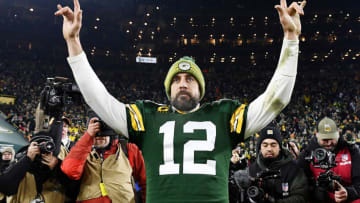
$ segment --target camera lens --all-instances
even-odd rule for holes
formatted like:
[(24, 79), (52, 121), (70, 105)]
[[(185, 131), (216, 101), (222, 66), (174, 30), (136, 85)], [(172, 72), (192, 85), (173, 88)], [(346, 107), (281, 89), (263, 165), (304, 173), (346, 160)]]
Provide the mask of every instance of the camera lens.
[(257, 197), (259, 194), (259, 190), (256, 186), (252, 186), (250, 187), (249, 187), (247, 192), (249, 197), (252, 198)]
[(55, 144), (52, 142), (47, 142), (45, 145), (46, 151), (49, 152), (53, 152), (55, 148)]
[(318, 160), (316, 161), (321, 161), (325, 160), (327, 153), (325, 149), (319, 148), (315, 150), (315, 158)]

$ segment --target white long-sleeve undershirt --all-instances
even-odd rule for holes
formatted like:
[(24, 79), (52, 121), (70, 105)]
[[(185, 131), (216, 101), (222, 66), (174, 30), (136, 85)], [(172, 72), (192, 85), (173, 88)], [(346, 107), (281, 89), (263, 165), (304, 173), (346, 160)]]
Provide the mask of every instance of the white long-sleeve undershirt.
[[(252, 102), (249, 104), (246, 123), (245, 138), (259, 131), (274, 119), (283, 108), (290, 102), (290, 98), (294, 87), (297, 72), (298, 54), (298, 40), (284, 40), (277, 68), (271, 80), (264, 93)], [(87, 104), (112, 128), (117, 132), (128, 137), (128, 133), (126, 113), (126, 106), (115, 98), (108, 92), (91, 67), (84, 52), (80, 54), (67, 59), (72, 71), (77, 84), (80, 88), (82, 94)]]

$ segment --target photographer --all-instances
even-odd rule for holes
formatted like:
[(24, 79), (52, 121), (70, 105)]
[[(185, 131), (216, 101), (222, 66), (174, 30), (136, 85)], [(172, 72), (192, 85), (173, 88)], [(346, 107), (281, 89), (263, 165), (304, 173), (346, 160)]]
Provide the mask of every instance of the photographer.
[(40, 154), (40, 150), (37, 143), (36, 142), (32, 142), (29, 146), (27, 151), (26, 156), (24, 156), (16, 162), (15, 161), (12, 165), (2, 172), (0, 172), (0, 198), (2, 195), (3, 199), (5, 195), (11, 195), (17, 192), (18, 186), (20, 182), (24, 177), (31, 164), (34, 160), (36, 155)]
[[(229, 183), (228, 187), (229, 189), (229, 202), (231, 203), (235, 203), (242, 202), (240, 200), (242, 196), (245, 192), (245, 188), (238, 184), (239, 182), (239, 176), (241, 172), (248, 167), (248, 163), (247, 150), (244, 143), (238, 143), (237, 148), (232, 150), (232, 156), (230, 160)], [(247, 172), (242, 172), (245, 173), (247, 177)], [(240, 193), (242, 189), (243, 193)]]
[[(66, 111), (66, 107), (73, 103), (75, 97), (81, 95), (74, 84), (68, 82), (67, 78), (58, 78), (48, 78), (45, 86), (40, 95), (40, 102), (36, 110), (36, 125), (34, 135), (30, 141), (32, 144), (21, 149), (17, 154), (17, 158), (22, 159), (26, 159), (26, 154), (34, 148), (33, 143), (35, 143), (40, 153), (29, 166), (22, 171), (26, 175), (21, 177), (20, 184), (13, 182), (8, 183), (13, 190), (6, 195), (13, 195), (7, 198), (7, 202), (12, 202), (16, 203), (21, 202), (39, 203), (66, 202), (73, 202), (77, 192), (77, 182), (69, 179), (60, 169), (61, 164), (68, 152), (68, 150), (65, 145), (67, 140), (66, 131), (64, 129), (66, 122), (62, 117), (64, 111)], [(15, 167), (10, 167), (11, 172), (14, 172)]]
[(8, 167), (10, 163), (14, 161), (15, 151), (12, 147), (5, 147), (2, 151), (0, 163), (0, 174), (4, 172), (4, 170)]
[(236, 149), (232, 150), (232, 156), (230, 160), (230, 171), (235, 171), (243, 169), (247, 167), (248, 165), (248, 160), (246, 156), (247, 154), (247, 152), (245, 148), (245, 144), (244, 143), (240, 143)]
[[(61, 162), (67, 154), (67, 149), (61, 144), (62, 120), (54, 120), (50, 128), (50, 132), (37, 132), (32, 139), (34, 142), (28, 147), (21, 149), (17, 156), (18, 158), (23, 159), (23, 155), (33, 148), (33, 144), (35, 142), (40, 154), (34, 158), (34, 160), (29, 167), (22, 169), (26, 173), (17, 187), (13, 186), (15, 190), (11, 192), (12, 196), (8, 197), (7, 202), (12, 202), (16, 203), (20, 202), (41, 203), (45, 202), (49, 203), (54, 202), (72, 202), (71, 197), (74, 196), (73, 192), (76, 191), (76, 183), (67, 178), (65, 174), (64, 175), (60, 169)], [(11, 181), (8, 185), (17, 184), (12, 182)], [(12, 173), (15, 169), (11, 169)]]
[[(258, 202), (272, 202), (283, 203), (288, 202), (297, 203), (306, 202), (307, 192), (307, 181), (305, 175), (302, 170), (297, 167), (292, 154), (287, 149), (281, 148), (282, 141), (279, 129), (270, 125), (261, 130), (260, 137), (258, 141), (257, 150), (259, 152), (256, 161), (249, 166), (249, 176), (256, 181), (255, 185), (260, 186), (265, 193), (263, 198), (257, 197), (256, 198), (261, 200)], [(279, 176), (275, 173), (270, 173), (272, 171), (280, 171)], [(258, 175), (260, 174), (264, 174), (269, 173), (269, 176)], [(255, 197), (252, 201), (254, 201)]]
[(139, 149), (133, 144), (121, 142), (117, 139), (117, 135), (112, 129), (102, 122), (98, 120), (98, 116), (90, 110), (89, 115), (89, 122), (87, 131), (75, 145), (71, 150), (69, 154), (65, 159), (61, 167), (64, 173), (70, 178), (74, 180), (81, 180), (80, 191), (76, 201), (84, 203), (91, 202), (112, 202), (131, 203), (135, 202), (135, 198), (132, 178), (132, 174), (138, 182), (142, 192), (142, 202), (145, 202), (146, 180), (144, 162), (143, 158)]
[[(360, 202), (359, 198), (360, 190), (360, 152), (357, 146), (348, 144), (339, 133), (335, 121), (327, 117), (325, 117), (319, 122), (316, 137), (313, 137), (306, 149), (301, 153), (298, 159), (298, 166), (303, 168), (310, 181), (311, 190), (315, 191), (313, 199), (312, 197), (313, 202)], [(314, 165), (313, 163), (317, 161), (315, 157), (311, 158), (315, 151), (320, 151), (317, 149), (326, 149), (325, 154), (329, 153), (330, 157), (325, 159), (325, 163)], [(336, 180), (332, 177), (337, 177), (341, 180)], [(318, 177), (322, 177), (326, 174), (325, 179)], [(309, 163), (309, 157), (310, 155), (311, 163)], [(319, 158), (320, 155), (313, 155)], [(332, 159), (331, 154), (334, 154)]]

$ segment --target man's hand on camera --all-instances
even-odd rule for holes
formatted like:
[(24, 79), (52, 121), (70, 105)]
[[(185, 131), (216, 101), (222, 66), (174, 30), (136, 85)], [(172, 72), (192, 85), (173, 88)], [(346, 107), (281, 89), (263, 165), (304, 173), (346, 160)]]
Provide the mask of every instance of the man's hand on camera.
[(336, 192), (335, 190), (335, 195), (334, 195), (336, 203), (337, 202), (343, 202), (347, 200), (348, 196), (348, 194), (346, 190), (339, 182), (335, 180), (334, 182), (337, 187)]
[(28, 148), (27, 152), (27, 156), (33, 161), (35, 159), (36, 155), (40, 154), (40, 150), (38, 146), (38, 143), (36, 142), (32, 142)]
[(57, 165), (58, 161), (57, 157), (53, 156), (52, 152), (48, 154), (41, 154), (42, 159), (41, 162), (42, 163), (48, 166), (49, 166), (50, 170), (55, 169), (53, 168)]
[(289, 142), (289, 150), (295, 159), (300, 155), (300, 152), (298, 148), (295, 143), (291, 142)]
[(95, 117), (91, 119), (88, 126), (87, 133), (92, 137), (94, 137), (100, 130), (100, 123), (98, 122), (94, 122), (99, 119)]

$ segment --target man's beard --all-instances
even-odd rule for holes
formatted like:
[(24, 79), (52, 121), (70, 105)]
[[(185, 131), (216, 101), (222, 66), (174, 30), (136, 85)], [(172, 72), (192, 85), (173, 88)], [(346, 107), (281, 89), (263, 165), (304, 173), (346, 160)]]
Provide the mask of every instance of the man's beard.
[[(195, 108), (198, 104), (199, 103), (199, 99), (197, 99), (191, 96), (190, 93), (189, 93), (185, 91), (180, 91), (175, 97), (175, 98), (171, 100), (171, 105), (175, 107), (178, 110), (186, 112), (190, 111)], [(183, 98), (183, 95), (186, 94), (190, 99), (186, 100), (188, 99)]]
[(272, 158), (268, 157), (264, 157), (261, 152), (260, 154), (260, 158), (264, 164), (264, 165), (268, 167), (271, 164), (276, 161), (280, 159), (281, 157), (281, 153), (278, 153), (280, 154), (276, 157), (270, 157)]

